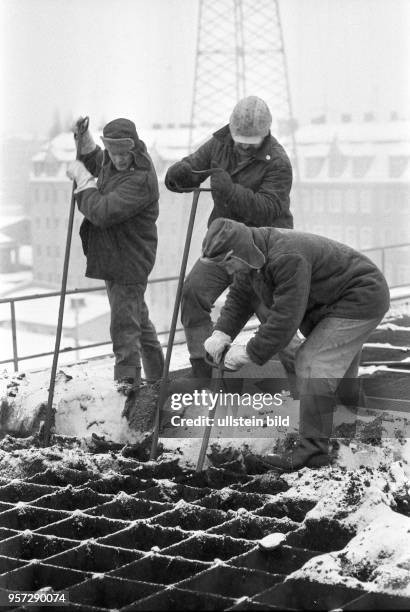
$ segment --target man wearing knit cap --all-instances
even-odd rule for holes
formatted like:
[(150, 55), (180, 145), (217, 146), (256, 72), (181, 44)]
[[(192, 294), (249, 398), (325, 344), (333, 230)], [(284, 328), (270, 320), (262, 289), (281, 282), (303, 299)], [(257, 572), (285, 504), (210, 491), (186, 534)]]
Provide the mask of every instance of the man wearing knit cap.
[[(286, 152), (270, 132), (272, 117), (268, 107), (263, 100), (255, 96), (249, 96), (239, 101), (234, 108), (228, 125), (219, 130), (195, 152), (169, 167), (165, 180), (168, 189), (178, 192), (198, 187), (209, 175), (214, 206), (208, 221), (208, 225), (215, 219), (223, 217), (239, 221), (250, 227), (267, 226), (293, 228), (289, 194), (292, 183), (292, 168)], [(185, 332), (192, 368), (192, 387), (205, 387), (211, 377), (211, 368), (204, 360), (205, 355), (203, 343), (212, 331), (211, 310), (216, 300), (230, 284), (232, 276), (219, 266), (205, 264), (199, 259), (193, 267), (184, 284), (181, 307), (181, 317)], [(187, 390), (191, 384), (186, 380)], [(202, 171), (198, 175), (192, 171)]]
[[(225, 350), (224, 364), (228, 369), (237, 370), (247, 363), (265, 364), (274, 354), (287, 345), (299, 327), (306, 338), (296, 353), (295, 366), (300, 396), (299, 442), (294, 448), (282, 454), (271, 454), (263, 457), (264, 465), (290, 471), (306, 467), (317, 467), (329, 463), (328, 444), (332, 429), (334, 408), (342, 381), (357, 379), (362, 345), (381, 320), (389, 306), (389, 290), (383, 275), (370, 259), (346, 245), (318, 235), (273, 228), (250, 228), (241, 223), (225, 219), (217, 219), (210, 226), (203, 244), (203, 265), (218, 265), (235, 277), (213, 333), (205, 342), (206, 350), (218, 364)], [(231, 344), (256, 309), (263, 304), (266, 314), (259, 328), (247, 344)]]
[[(154, 265), (157, 246), (158, 184), (155, 170), (145, 144), (139, 139), (134, 122), (121, 118), (110, 122), (104, 127), (102, 139), (105, 150), (96, 145), (88, 129), (83, 136), (80, 160), (69, 163), (67, 175), (76, 181), (75, 193), (79, 210), (85, 216), (79, 231), (87, 260), (86, 277), (105, 280), (111, 311), (110, 331), (115, 359), (114, 375), (118, 390), (127, 395), (139, 389), (141, 382), (141, 357), (147, 382), (153, 382), (161, 378), (163, 366), (163, 354), (154, 326), (150, 320), (147, 306), (144, 299), (148, 276)], [(83, 121), (81, 117), (74, 126), (75, 138)]]

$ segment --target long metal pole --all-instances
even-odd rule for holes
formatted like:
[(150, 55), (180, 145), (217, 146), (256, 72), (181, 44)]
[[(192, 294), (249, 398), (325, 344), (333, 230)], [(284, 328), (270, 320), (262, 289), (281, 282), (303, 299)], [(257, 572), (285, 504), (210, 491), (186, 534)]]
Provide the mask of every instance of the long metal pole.
[[(67, 231), (66, 245), (65, 250), (59, 307), (55, 344), (48, 396), (44, 426), (43, 442), (43, 446), (48, 446), (50, 442), (51, 428), (53, 413), (53, 402), (56, 376), (60, 346), (61, 340), (65, 301), (72, 236), (75, 207), (75, 183), (73, 183)], [(78, 133), (76, 152), (76, 159), (79, 159), (81, 148), (81, 144), (83, 131), (80, 129)], [(88, 118), (85, 118), (83, 130), (86, 130), (88, 126)]]
[(13, 300), (10, 301), (11, 315), (11, 325), (12, 333), (13, 355), (13, 359), (14, 369), (17, 373), (18, 369), (18, 362), (17, 339), (16, 321), (15, 310), (15, 304)]
[(207, 188), (199, 188), (194, 190), (190, 216), (186, 236), (177, 289), (168, 340), (165, 361), (157, 405), (154, 429), (150, 456), (150, 460), (155, 460), (157, 457), (159, 433), (162, 408), (167, 396), (168, 378), (170, 364), (178, 316), (186, 270), (193, 230), (199, 197), (201, 191), (211, 191)]

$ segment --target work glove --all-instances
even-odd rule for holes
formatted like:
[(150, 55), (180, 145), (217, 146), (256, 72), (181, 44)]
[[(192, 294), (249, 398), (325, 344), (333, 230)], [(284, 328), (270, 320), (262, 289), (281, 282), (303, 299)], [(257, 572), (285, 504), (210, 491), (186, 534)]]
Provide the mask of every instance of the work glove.
[(169, 189), (177, 191), (178, 189), (191, 188), (196, 187), (196, 181), (195, 181), (191, 171), (192, 169), (189, 163), (181, 161), (174, 164), (168, 169), (166, 179), (166, 185)]
[(214, 362), (218, 364), (220, 362), (224, 349), (231, 344), (232, 340), (230, 336), (223, 332), (216, 329), (211, 336), (204, 341), (204, 347), (206, 351), (212, 358)]
[(233, 344), (227, 352), (225, 356), (224, 363), (227, 369), (234, 371), (240, 369), (244, 365), (252, 361), (247, 353), (245, 345)]
[[(81, 136), (81, 147), (80, 154), (85, 155), (92, 152), (97, 147), (90, 132), (88, 128)], [(73, 123), (72, 129), (74, 136), (75, 141), (77, 142), (82, 123), (86, 120), (81, 116)]]
[(234, 189), (234, 185), (232, 181), (231, 177), (228, 172), (221, 168), (217, 168), (213, 167), (212, 172), (210, 178), (210, 183), (211, 189), (213, 193), (221, 198), (228, 199)]
[(75, 180), (76, 184), (76, 188), (74, 191), (76, 194), (86, 189), (93, 188), (97, 188), (95, 179), (92, 174), (88, 171), (82, 162), (77, 160), (68, 163), (66, 173), (69, 179)]

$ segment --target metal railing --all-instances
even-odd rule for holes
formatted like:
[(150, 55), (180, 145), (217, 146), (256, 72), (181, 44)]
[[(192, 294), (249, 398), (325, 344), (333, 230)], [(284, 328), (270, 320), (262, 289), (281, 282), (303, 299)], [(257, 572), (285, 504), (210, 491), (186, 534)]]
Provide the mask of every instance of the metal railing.
[[(13, 363), (15, 371), (18, 371), (19, 362), (53, 355), (55, 351), (50, 351), (23, 356), (19, 356), (18, 352), (17, 337), (17, 328), (15, 306), (17, 302), (60, 296), (60, 291), (55, 291), (39, 294), (31, 294), (15, 297), (0, 298), (0, 304), (9, 303), (10, 307), (11, 329), (12, 337), (13, 357), (8, 359), (0, 360), (0, 365), (9, 363)], [(380, 267), (384, 274), (386, 266), (386, 252), (393, 249), (406, 248), (410, 247), (408, 242), (403, 244), (393, 245), (361, 249), (362, 253), (381, 252), (381, 258)], [(105, 341), (60, 349), (59, 353), (66, 353), (88, 349), (111, 344), (111, 339)], [(105, 286), (96, 286), (98, 287), (67, 290), (65, 294), (69, 295), (101, 291), (105, 291)], [(149, 279), (148, 284), (152, 284), (176, 281), (178, 281), (178, 276)], [(409, 297), (410, 295), (410, 282), (399, 285), (393, 285), (389, 288), (409, 287)], [(162, 330), (157, 332), (158, 336), (166, 336), (170, 330)], [(177, 328), (176, 332), (182, 332), (183, 328)], [(175, 344), (184, 343), (184, 340), (175, 342)]]
[[(381, 257), (380, 264), (380, 268), (384, 275), (386, 272), (386, 253), (390, 251), (405, 248), (410, 248), (410, 243), (403, 243), (399, 244), (391, 245), (380, 247), (373, 247), (363, 248), (359, 251), (366, 254), (372, 253), (376, 253), (380, 252)], [(408, 286), (410, 283), (410, 279), (409, 282), (404, 282), (403, 284), (395, 285), (390, 285), (391, 289), (395, 288), (404, 287)]]
[[(38, 294), (29, 294), (16, 297), (0, 298), (0, 304), (10, 303), (10, 315), (13, 353), (13, 357), (8, 359), (0, 360), (0, 364), (13, 363), (15, 371), (18, 371), (19, 362), (53, 355), (55, 351), (50, 351), (21, 356), (18, 355), (17, 334), (17, 322), (15, 308), (15, 303), (26, 301), (39, 299), (60, 296), (60, 291), (54, 291)], [(88, 349), (111, 344), (111, 339), (105, 341), (60, 349), (59, 354)], [(105, 291), (105, 286), (99, 286), (95, 287), (67, 290), (65, 294), (69, 295)], [(152, 284), (176, 281), (178, 281), (178, 276), (166, 277), (148, 280), (148, 284)], [(163, 336), (168, 334), (168, 329), (157, 332), (157, 336)], [(179, 328), (175, 331), (181, 332), (184, 328)]]

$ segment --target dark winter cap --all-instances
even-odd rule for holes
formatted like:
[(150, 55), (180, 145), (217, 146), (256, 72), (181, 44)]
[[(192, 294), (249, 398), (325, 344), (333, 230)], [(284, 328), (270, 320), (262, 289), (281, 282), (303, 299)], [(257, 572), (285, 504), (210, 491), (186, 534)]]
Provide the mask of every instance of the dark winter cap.
[(108, 123), (103, 129), (103, 135), (101, 138), (105, 146), (110, 150), (114, 149), (117, 151), (129, 151), (134, 148), (139, 140), (135, 124), (130, 120), (123, 118), (119, 118)]
[(257, 269), (262, 268), (265, 263), (265, 257), (262, 252), (256, 245), (254, 241), (251, 229), (242, 223), (223, 218), (218, 218), (212, 222), (203, 241), (202, 250), (202, 255), (203, 259), (217, 263), (221, 263), (230, 251), (232, 256), (248, 265), (252, 268)]

